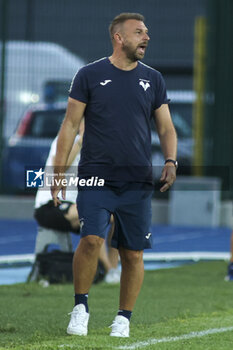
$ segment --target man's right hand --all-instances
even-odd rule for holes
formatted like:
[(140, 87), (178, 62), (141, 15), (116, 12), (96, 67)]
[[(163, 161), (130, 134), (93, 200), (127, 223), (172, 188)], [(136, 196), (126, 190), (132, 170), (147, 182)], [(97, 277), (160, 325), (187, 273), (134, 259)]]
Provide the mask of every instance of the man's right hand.
[(55, 207), (57, 207), (60, 203), (61, 205), (61, 201), (58, 196), (60, 191), (61, 191), (63, 201), (66, 197), (66, 187), (63, 182), (63, 181), (65, 178), (65, 176), (64, 175), (56, 174), (54, 176), (54, 182), (52, 186), (51, 187), (51, 193)]

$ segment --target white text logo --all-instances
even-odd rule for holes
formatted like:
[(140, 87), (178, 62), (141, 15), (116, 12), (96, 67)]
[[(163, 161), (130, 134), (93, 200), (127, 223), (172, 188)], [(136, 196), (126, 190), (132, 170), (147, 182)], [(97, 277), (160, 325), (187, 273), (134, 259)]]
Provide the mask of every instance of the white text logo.
[(100, 82), (100, 85), (104, 86), (109, 83), (113, 81), (111, 80), (105, 80), (104, 82)]

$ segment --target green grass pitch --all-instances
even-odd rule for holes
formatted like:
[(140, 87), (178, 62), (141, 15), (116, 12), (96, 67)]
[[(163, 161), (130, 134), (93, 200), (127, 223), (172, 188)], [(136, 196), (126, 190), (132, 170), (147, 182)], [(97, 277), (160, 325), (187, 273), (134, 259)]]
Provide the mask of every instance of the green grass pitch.
[(66, 328), (69, 321), (68, 313), (73, 309), (73, 288), (71, 284), (65, 285), (54, 285), (44, 288), (34, 283), (5, 286), (0, 286), (0, 349), (31, 350), (66, 350), (70, 349), (97, 350), (119, 349), (174, 350), (231, 350), (233, 346), (233, 282), (224, 282), (227, 266), (226, 262), (202, 262), (173, 269), (153, 271), (146, 271), (144, 283), (132, 316), (130, 338), (109, 338), (109, 326), (115, 316), (118, 306), (119, 285), (112, 286), (104, 283), (92, 286), (89, 296), (89, 303), (90, 313), (89, 332), (88, 337), (66, 336)]

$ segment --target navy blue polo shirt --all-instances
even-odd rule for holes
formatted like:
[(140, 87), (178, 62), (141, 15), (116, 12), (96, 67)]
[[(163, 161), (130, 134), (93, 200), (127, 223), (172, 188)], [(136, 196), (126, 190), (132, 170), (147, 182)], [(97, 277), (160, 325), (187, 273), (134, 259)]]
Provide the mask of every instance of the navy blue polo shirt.
[(103, 58), (85, 66), (78, 71), (73, 80), (71, 86), (69, 96), (75, 99), (87, 104), (85, 111), (85, 130), (78, 172), (79, 177), (98, 176), (110, 181), (152, 182), (151, 147), (151, 119), (153, 112), (163, 104), (168, 103), (165, 84), (161, 73), (139, 61), (137, 65), (133, 70), (127, 71), (119, 69), (112, 64), (108, 58)]

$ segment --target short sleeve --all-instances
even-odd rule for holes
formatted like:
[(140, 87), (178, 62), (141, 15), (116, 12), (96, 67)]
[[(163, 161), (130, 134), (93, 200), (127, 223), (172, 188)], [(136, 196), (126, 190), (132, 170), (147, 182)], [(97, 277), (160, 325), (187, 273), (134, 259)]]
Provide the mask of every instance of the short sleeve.
[(76, 74), (72, 80), (69, 92), (69, 96), (84, 103), (87, 103), (88, 101), (88, 82), (84, 68), (81, 68)]
[(158, 109), (162, 104), (166, 104), (170, 102), (170, 99), (168, 99), (167, 94), (166, 87), (164, 79), (161, 74), (162, 73), (156, 72), (158, 73), (156, 79), (155, 99), (154, 105), (154, 109)]

